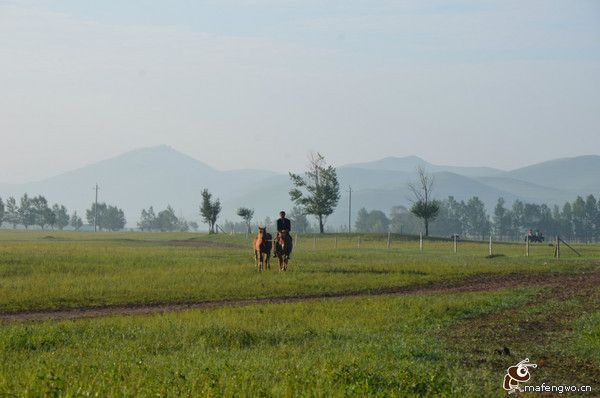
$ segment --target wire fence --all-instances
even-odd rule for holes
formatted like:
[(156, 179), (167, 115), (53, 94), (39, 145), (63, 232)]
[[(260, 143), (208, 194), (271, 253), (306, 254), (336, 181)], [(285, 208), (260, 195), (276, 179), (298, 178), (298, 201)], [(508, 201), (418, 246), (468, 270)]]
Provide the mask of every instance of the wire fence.
[[(533, 242), (526, 239), (520, 242), (496, 241), (492, 235), (483, 241), (465, 240), (455, 237), (449, 239), (393, 234), (303, 234), (292, 233), (294, 251), (310, 252), (315, 251), (348, 250), (390, 250), (398, 253), (449, 254), (465, 254), (490, 257), (511, 256), (557, 258), (600, 258), (600, 244), (574, 244), (565, 242), (559, 237), (554, 237), (551, 241), (541, 242)], [(250, 245), (255, 236), (246, 234)]]

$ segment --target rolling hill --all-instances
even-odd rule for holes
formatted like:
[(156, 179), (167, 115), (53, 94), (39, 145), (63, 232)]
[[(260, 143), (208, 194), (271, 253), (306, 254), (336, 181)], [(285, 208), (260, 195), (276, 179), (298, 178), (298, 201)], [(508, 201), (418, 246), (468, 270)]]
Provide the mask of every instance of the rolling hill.
[[(278, 210), (291, 208), (288, 192), (290, 185), (288, 176), (263, 170), (245, 170), (220, 171), (167, 146), (139, 149), (56, 176), (39, 181), (21, 184), (0, 184), (0, 197), (43, 194), (52, 202), (64, 203), (70, 210), (77, 210), (81, 215), (92, 202), (94, 195), (93, 187), (96, 182), (100, 185), (100, 200), (120, 206), (125, 210), (129, 227), (134, 227), (141, 209), (152, 206), (159, 210), (170, 204), (178, 214), (197, 221), (201, 190), (206, 187), (222, 200), (223, 208), (221, 219), (236, 220), (235, 210), (241, 206), (255, 208), (255, 220), (263, 220), (266, 216), (275, 217)], [(554, 160), (510, 171), (505, 171), (484, 167), (463, 167), (434, 165), (414, 156), (401, 158), (391, 157), (371, 162), (353, 164), (337, 167), (342, 194), (337, 210), (328, 220), (330, 226), (347, 225), (348, 185), (353, 188), (353, 214), (363, 207), (388, 211), (395, 205), (408, 205), (410, 195), (406, 184), (415, 179), (415, 167), (423, 166), (436, 177), (435, 196), (441, 199), (451, 195), (459, 200), (478, 195), (491, 211), (500, 195), (509, 203), (517, 199), (538, 203), (561, 204), (575, 196), (600, 193), (600, 156), (586, 156)]]

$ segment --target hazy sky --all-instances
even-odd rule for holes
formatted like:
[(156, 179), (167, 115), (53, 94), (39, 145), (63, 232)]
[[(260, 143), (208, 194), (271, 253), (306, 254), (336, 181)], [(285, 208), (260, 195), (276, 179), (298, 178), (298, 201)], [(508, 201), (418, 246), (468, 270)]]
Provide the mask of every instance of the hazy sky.
[(78, 0), (0, 1), (0, 182), (17, 182), (42, 178), (139, 147), (168, 144), (221, 170), (246, 167), (285, 170), (303, 166), (310, 150), (318, 150), (336, 164), (377, 159), (386, 156), (418, 155), (434, 163), (512, 168), (557, 157), (600, 153), (600, 1), (425, 1), (197, 0), (118, 0), (84, 1)]

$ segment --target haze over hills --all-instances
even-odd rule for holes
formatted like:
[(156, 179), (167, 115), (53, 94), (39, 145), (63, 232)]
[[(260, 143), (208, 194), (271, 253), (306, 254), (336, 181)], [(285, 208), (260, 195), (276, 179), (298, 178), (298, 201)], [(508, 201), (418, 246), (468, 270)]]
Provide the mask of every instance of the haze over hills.
[[(100, 186), (99, 201), (115, 204), (124, 209), (130, 227), (134, 227), (142, 208), (153, 206), (159, 210), (170, 204), (177, 214), (197, 221), (201, 190), (206, 187), (222, 200), (223, 208), (221, 219), (238, 220), (234, 210), (241, 206), (255, 208), (255, 220), (263, 220), (266, 216), (275, 217), (278, 210), (291, 208), (288, 192), (290, 185), (289, 176), (264, 170), (246, 170), (219, 171), (166, 145), (136, 150), (53, 177), (25, 184), (0, 184), (0, 197), (43, 194), (51, 203), (58, 202), (82, 214), (94, 198), (93, 186), (97, 182)], [(363, 207), (388, 211), (395, 205), (408, 205), (410, 195), (406, 184), (414, 179), (416, 166), (423, 166), (436, 177), (435, 196), (441, 199), (451, 195), (460, 200), (479, 195), (490, 212), (501, 195), (509, 204), (517, 199), (538, 203), (561, 204), (577, 195), (598, 194), (600, 190), (600, 156), (585, 156), (553, 160), (510, 171), (504, 171), (486, 167), (463, 167), (435, 165), (415, 156), (401, 158), (391, 157), (371, 162), (352, 164), (338, 167), (338, 176), (343, 193), (337, 210), (328, 220), (329, 225), (335, 227), (347, 224), (347, 186), (353, 186), (353, 214)]]

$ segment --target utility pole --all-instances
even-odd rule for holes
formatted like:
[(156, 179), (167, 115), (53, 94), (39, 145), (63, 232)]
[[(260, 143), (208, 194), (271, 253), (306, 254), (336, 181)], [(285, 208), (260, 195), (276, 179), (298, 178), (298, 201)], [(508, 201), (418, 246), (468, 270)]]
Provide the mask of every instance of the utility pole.
[(95, 210), (94, 219), (94, 232), (97, 232), (97, 226), (98, 208), (98, 192), (99, 188), (97, 183), (96, 182), (95, 189), (95, 207), (94, 212)]
[(348, 220), (348, 233), (351, 233), (351, 212), (352, 194), (352, 190), (351, 186), (349, 186), (349, 190), (346, 192), (349, 192), (349, 201)]

